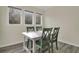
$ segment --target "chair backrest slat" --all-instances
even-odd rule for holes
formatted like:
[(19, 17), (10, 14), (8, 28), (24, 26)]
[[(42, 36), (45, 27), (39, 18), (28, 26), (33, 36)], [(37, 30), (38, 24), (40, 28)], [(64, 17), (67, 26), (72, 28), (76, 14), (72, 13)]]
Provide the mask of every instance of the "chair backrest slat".
[(46, 39), (45, 40), (50, 38), (50, 33), (51, 35), (52, 28), (43, 28), (42, 38)]
[(52, 36), (53, 39), (57, 39), (60, 27), (58, 27), (54, 28), (54, 30)]

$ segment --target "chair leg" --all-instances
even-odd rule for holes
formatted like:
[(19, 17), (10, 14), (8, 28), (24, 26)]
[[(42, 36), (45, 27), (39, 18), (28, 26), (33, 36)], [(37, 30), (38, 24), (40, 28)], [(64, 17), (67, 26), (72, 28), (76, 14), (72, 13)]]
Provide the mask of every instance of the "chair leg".
[(39, 48), (39, 53), (43, 53), (41, 51), (41, 48)]
[[(33, 46), (32, 47), (33, 43), (30, 39), (30, 43), (29, 41), (30, 45), (30, 49), (33, 49), (32, 48)], [(34, 52), (31, 50), (31, 54), (32, 53)]]
[(56, 40), (56, 48), (58, 51), (58, 42)]
[(29, 49), (29, 38), (27, 42), (27, 46)]
[(50, 46), (48, 46), (48, 50), (50, 54)]
[(51, 45), (51, 51), (53, 54), (53, 42)]
[[(32, 48), (32, 44), (33, 44), (31, 40), (28, 39), (27, 44), (27, 46), (30, 50)], [(31, 52), (32, 54), (32, 49)]]

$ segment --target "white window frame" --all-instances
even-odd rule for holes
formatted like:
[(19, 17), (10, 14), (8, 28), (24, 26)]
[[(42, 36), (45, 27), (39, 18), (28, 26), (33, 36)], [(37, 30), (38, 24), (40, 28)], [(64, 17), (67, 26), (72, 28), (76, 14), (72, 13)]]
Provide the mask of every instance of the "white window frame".
[[(22, 9), (21, 9), (14, 7), (8, 6), (8, 24), (13, 25), (18, 25), (22, 24)], [(18, 24), (10, 24), (9, 21), (9, 14), (10, 8), (11, 8), (19, 10), (20, 14), (20, 23)]]
[(41, 23), (40, 24), (36, 24), (36, 17), (37, 13), (35, 16), (35, 22), (36, 26), (42, 26), (42, 14), (41, 16), (41, 20), (40, 18)]
[(34, 13), (31, 13), (32, 15), (32, 24), (25, 24), (25, 14), (26, 12), (29, 13), (31, 12), (25, 11), (24, 12), (24, 24), (27, 26), (34, 26)]

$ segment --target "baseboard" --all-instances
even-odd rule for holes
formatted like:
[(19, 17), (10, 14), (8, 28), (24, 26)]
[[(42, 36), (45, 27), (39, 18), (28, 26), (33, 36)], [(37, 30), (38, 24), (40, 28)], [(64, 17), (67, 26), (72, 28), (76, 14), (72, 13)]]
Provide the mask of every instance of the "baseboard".
[(15, 48), (18, 47), (22, 47), (23, 45), (23, 43), (21, 42), (16, 44), (15, 44), (3, 47), (0, 47), (0, 53), (4, 51), (10, 50)]
[(69, 42), (61, 40), (57, 40), (60, 42), (65, 43), (71, 45), (78, 47), (79, 47), (79, 45)]
[(0, 46), (0, 48), (1, 48), (14, 45), (21, 43), (23, 43), (23, 41), (19, 41), (21, 42), (12, 43)]

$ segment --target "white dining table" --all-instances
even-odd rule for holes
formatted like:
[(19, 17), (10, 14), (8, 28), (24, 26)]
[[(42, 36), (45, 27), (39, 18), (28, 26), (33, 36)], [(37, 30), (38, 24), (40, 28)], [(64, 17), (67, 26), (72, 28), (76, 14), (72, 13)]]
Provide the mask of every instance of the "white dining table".
[(34, 54), (36, 50), (36, 46), (35, 42), (37, 39), (38, 41), (40, 37), (41, 39), (42, 33), (42, 31), (37, 31), (35, 32), (22, 32), (22, 33), (24, 36), (24, 40), (23, 44), (24, 48), (25, 49), (29, 52), (31, 52), (27, 47), (26, 45), (25, 47), (25, 41), (29, 41), (27, 40), (29, 39), (33, 41), (33, 46), (32, 50)]

